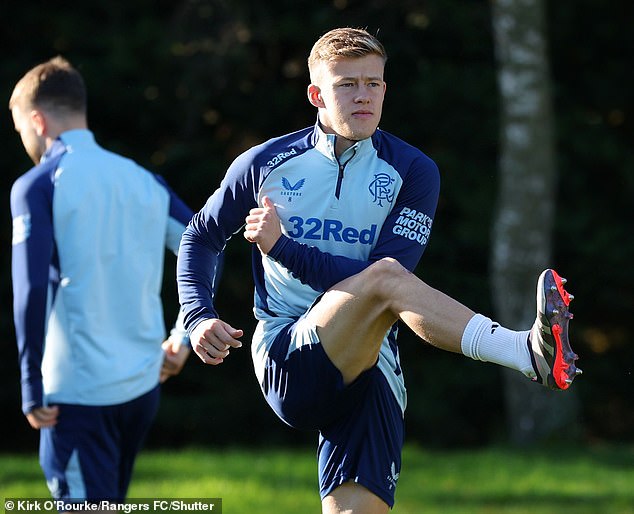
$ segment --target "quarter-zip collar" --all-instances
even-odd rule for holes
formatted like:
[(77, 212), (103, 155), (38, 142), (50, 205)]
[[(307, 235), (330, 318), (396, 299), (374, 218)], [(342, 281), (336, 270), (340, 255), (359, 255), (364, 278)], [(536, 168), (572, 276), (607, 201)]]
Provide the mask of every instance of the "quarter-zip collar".
[(40, 163), (45, 162), (58, 155), (64, 152), (72, 153), (76, 147), (96, 144), (93, 133), (87, 129), (72, 129), (62, 133), (58, 137), (42, 156)]
[(373, 149), (372, 138), (368, 138), (358, 141), (345, 151), (338, 159), (335, 152), (336, 134), (328, 134), (323, 131), (318, 120), (315, 126), (315, 149), (338, 165), (341, 163), (347, 164), (350, 159)]

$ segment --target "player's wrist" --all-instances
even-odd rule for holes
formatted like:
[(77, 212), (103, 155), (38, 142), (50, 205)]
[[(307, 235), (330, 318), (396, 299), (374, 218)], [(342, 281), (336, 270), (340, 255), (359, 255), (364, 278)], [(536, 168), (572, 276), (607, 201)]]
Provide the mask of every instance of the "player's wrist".
[(189, 334), (185, 331), (173, 328), (170, 333), (168, 340), (169, 341), (191, 349), (191, 343)]
[(275, 260), (279, 260), (280, 257), (288, 243), (292, 240), (288, 237), (283, 234), (280, 234), (279, 238), (276, 241), (272, 246), (267, 253), (269, 257)]

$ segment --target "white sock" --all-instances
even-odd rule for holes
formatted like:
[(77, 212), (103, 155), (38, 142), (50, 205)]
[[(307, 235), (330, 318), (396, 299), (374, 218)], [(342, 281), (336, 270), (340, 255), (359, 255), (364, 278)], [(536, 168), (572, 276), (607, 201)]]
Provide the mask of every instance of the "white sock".
[(531, 331), (513, 331), (503, 327), (490, 319), (480, 314), (476, 314), (468, 323), (462, 336), (461, 345), (462, 353), (475, 360), (491, 362), (519, 371), (531, 378), (535, 376), (527, 344), (528, 336)]

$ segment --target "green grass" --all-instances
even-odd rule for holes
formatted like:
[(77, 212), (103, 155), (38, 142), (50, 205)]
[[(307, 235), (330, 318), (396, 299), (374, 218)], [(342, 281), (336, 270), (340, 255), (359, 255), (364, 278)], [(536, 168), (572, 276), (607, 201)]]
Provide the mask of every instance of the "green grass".
[[(634, 446), (609, 446), (526, 451), (499, 447), (467, 451), (432, 451), (411, 446), (406, 447), (394, 514), (548, 514), (573, 512), (577, 514), (634, 514)], [(144, 451), (139, 458), (129, 496), (133, 498), (222, 498), (224, 514), (307, 514), (320, 512), (314, 453), (313, 449), (235, 449), (215, 450), (192, 448), (180, 451)], [(2, 455), (0, 459), (0, 490), (3, 497), (48, 497), (35, 455)]]

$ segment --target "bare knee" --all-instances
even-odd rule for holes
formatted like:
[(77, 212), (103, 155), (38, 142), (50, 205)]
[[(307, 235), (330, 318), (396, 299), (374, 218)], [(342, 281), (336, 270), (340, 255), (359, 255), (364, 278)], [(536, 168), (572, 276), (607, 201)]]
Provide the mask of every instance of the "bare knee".
[(395, 290), (397, 290), (404, 281), (411, 280), (412, 276), (411, 272), (404, 267), (395, 259), (389, 257), (385, 257), (380, 260), (375, 262), (363, 271), (364, 279), (364, 285), (369, 289), (369, 293), (377, 297), (384, 298), (390, 298)]
[(389, 512), (389, 507), (386, 503), (373, 493), (359, 484), (352, 482), (346, 482), (338, 487), (322, 500), (322, 514), (339, 514), (343, 513), (362, 514), (385, 514)]

